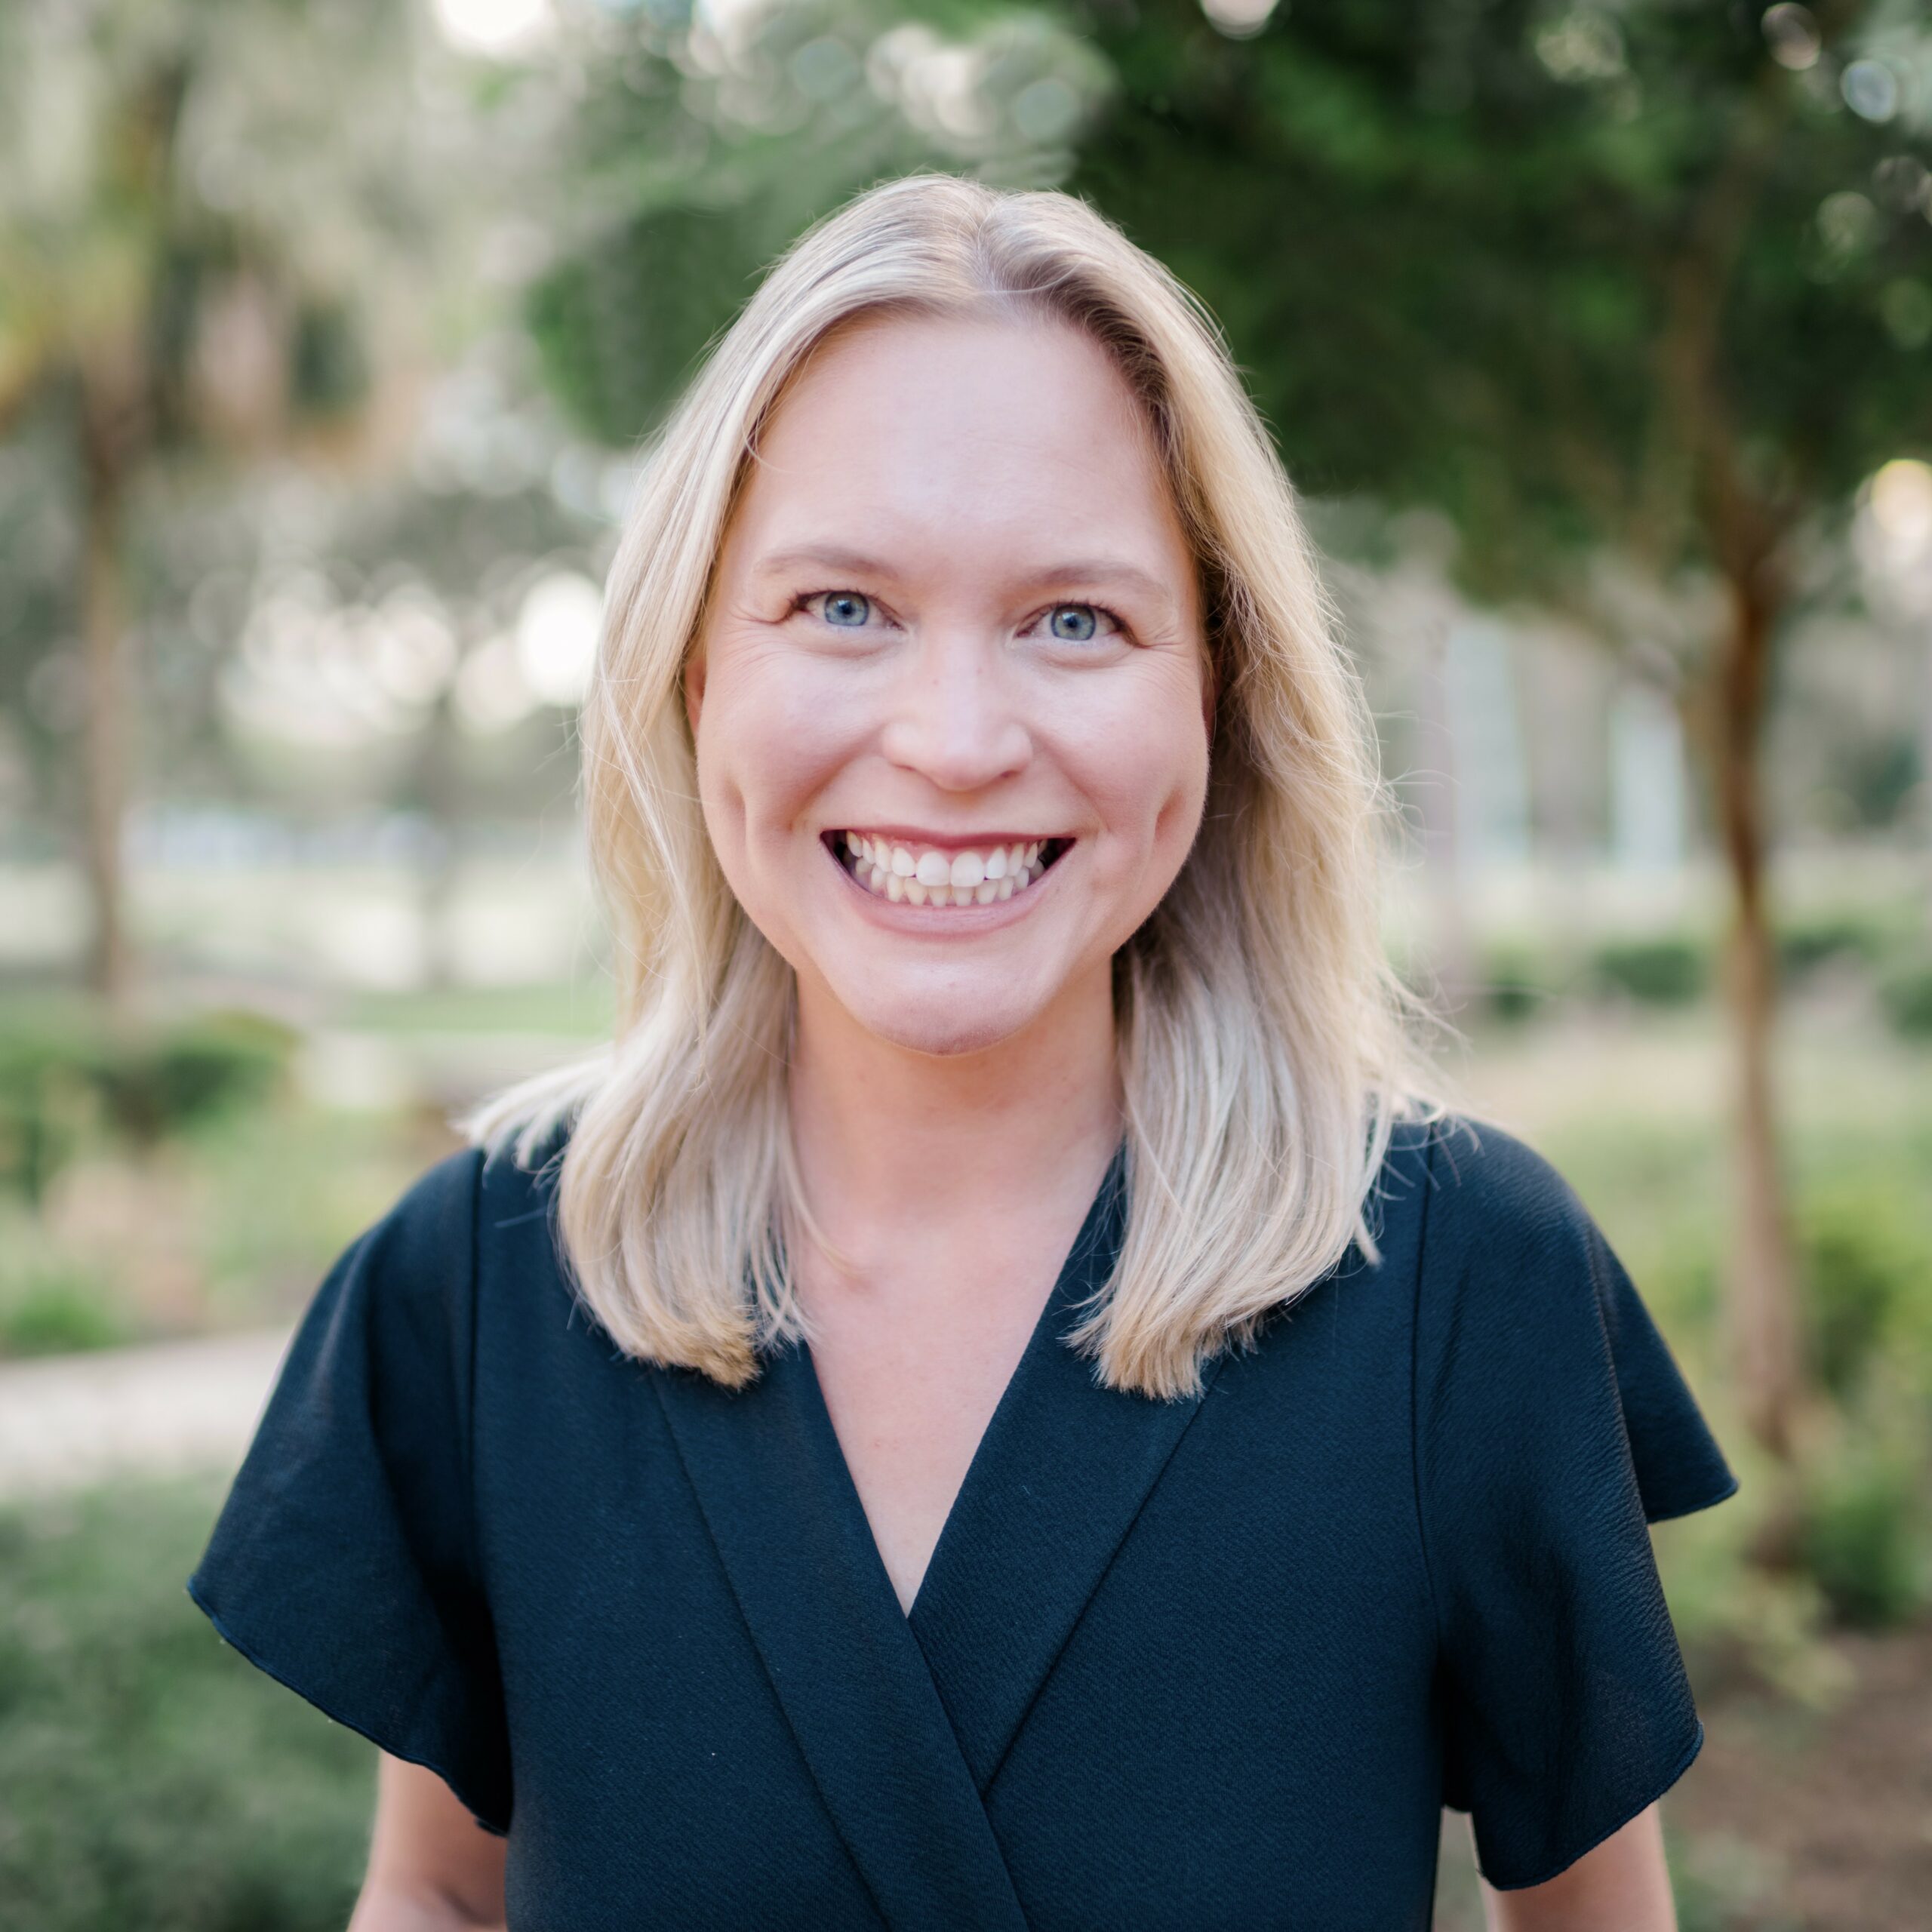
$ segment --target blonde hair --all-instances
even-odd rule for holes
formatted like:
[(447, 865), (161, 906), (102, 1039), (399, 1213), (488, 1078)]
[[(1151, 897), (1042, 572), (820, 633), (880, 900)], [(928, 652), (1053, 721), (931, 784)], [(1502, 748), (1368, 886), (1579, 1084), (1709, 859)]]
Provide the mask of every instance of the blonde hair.
[(588, 839), (615, 928), (620, 1004), (614, 1044), (594, 1060), (501, 1094), (465, 1123), (473, 1137), (531, 1165), (568, 1121), (557, 1189), (558, 1232), (581, 1296), (615, 1342), (631, 1355), (742, 1386), (756, 1374), (759, 1352), (805, 1332), (786, 1272), (786, 1230), (810, 1226), (789, 1136), (786, 1086), (795, 1006), (792, 973), (732, 897), (706, 835), (680, 682), (736, 496), (761, 427), (816, 346), (842, 323), (881, 313), (1054, 318), (1087, 331), (1109, 352), (1146, 411), (1201, 571), (1218, 699), (1207, 807), (1196, 842), (1165, 899), (1115, 958), (1115, 1008), (1124, 1103), (1128, 1209), (1118, 1264), (1069, 1340), (1093, 1357), (1107, 1385), (1164, 1398), (1198, 1388), (1202, 1364), (1331, 1270), (1354, 1242), (1377, 1260), (1371, 1199), (1395, 1122), (1447, 1111), (1409, 1023), (1428, 1016), (1386, 961), (1379, 932), (1378, 834), (1387, 806), (1361, 684), (1338, 643), (1291, 489), (1212, 321), (1174, 278), (1084, 204), (1061, 193), (1000, 192), (960, 178), (918, 175), (875, 187), (805, 234), (775, 266), (692, 383), (652, 450), (611, 576), (605, 632), (581, 724)]

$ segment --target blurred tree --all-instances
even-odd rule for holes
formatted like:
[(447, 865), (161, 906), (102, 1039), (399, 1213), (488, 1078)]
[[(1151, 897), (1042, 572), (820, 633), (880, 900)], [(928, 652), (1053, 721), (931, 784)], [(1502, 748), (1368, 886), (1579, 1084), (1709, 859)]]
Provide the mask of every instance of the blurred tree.
[(404, 272), (420, 300), (432, 259), (408, 150), (426, 118), (413, 88), (414, 10), (380, 0), (18, 0), (0, 12), (0, 435), (54, 422), (72, 451), (78, 528), (74, 614), (82, 642), (84, 855), (94, 913), (90, 977), (109, 999), (125, 995), (131, 974), (120, 857), (134, 749), (131, 709), (138, 614), (131, 608), (128, 528), (144, 492), (186, 458), (252, 459), (325, 431), (355, 416), (370, 394), (369, 347), (395, 314), (395, 283)]
[(560, 0), (560, 45), (506, 88), (506, 97), (569, 95), (533, 196), (552, 238), (547, 263), (532, 277), (527, 312), (549, 383), (579, 429), (608, 445), (627, 445), (653, 426), (707, 341), (730, 321), (763, 267), (811, 221), (874, 180), (924, 167), (964, 167), (1010, 185), (1051, 185), (1073, 165), (1073, 144), (1106, 91), (1106, 66), (1078, 34), (1036, 12), (975, 0), (927, 8), (887, 0), (799, 0), (706, 7), (608, 5), (600, 0)]
[[(1214, 307), (1303, 487), (1446, 509), (1461, 535), (1457, 572), (1476, 594), (1558, 603), (1630, 645), (1676, 645), (1734, 888), (1726, 980), (1737, 1043), (1737, 1208), (1728, 1290), (1737, 1371), (1753, 1434), (1786, 1459), (1804, 1395), (1770, 1084), (1774, 992), (1759, 761), (1775, 641), (1798, 597), (1800, 547), (1884, 461), (1932, 444), (1931, 32), (1916, 0), (1776, 5), (1365, 0), (1269, 15), (1266, 1), (1189, 0), (1094, 1), (1087, 18), (1118, 83), (1071, 181), (1167, 261)], [(1654, 590), (1647, 607), (1592, 598), (1592, 561), (1611, 554)]]

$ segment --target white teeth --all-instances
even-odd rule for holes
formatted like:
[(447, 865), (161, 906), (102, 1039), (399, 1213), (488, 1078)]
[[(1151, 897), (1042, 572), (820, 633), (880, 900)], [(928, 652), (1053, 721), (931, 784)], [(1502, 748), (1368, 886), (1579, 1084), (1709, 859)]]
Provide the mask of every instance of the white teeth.
[(893, 902), (944, 908), (1001, 903), (1033, 884), (1046, 869), (1040, 860), (1044, 841), (1022, 841), (982, 851), (970, 848), (951, 854), (929, 847), (915, 857), (914, 849), (849, 830), (841, 834), (850, 871), (862, 887)]

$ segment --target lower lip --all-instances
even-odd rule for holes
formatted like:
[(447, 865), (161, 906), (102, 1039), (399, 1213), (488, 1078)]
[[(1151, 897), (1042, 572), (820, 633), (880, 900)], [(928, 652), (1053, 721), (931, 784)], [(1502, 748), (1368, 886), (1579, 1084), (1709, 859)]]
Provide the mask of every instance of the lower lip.
[(1059, 872), (1073, 848), (1071, 844), (1036, 881), (1008, 900), (966, 906), (919, 907), (905, 901), (894, 902), (862, 884), (837, 855), (820, 841), (820, 851), (872, 916), (894, 931), (942, 938), (948, 934), (977, 934), (1008, 924), (1024, 916), (1037, 897)]

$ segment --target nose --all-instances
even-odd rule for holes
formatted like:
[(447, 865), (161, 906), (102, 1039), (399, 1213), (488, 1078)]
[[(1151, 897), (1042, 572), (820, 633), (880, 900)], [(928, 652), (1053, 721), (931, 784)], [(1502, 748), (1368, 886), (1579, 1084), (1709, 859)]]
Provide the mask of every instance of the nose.
[(889, 715), (881, 737), (881, 750), (891, 762), (924, 777), (941, 790), (964, 792), (981, 789), (1021, 770), (1031, 756), (1032, 740), (998, 643), (962, 626), (925, 633), (903, 661), (905, 669), (891, 692)]

